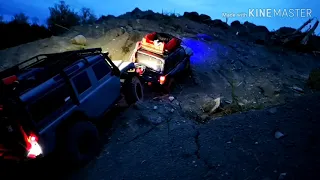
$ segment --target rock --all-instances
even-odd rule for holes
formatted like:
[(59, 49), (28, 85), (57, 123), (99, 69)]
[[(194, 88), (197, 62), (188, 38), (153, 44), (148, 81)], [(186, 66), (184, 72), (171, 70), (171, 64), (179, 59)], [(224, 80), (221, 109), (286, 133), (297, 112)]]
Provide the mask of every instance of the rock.
[(237, 21), (233, 21), (231, 24), (231, 27), (239, 27), (241, 25), (240, 21), (236, 20)]
[(205, 14), (200, 14), (199, 19), (201, 22), (205, 23), (209, 21), (211, 21), (211, 17)]
[(154, 111), (155, 110), (159, 108), (156, 106), (153, 107)]
[(205, 122), (209, 120), (209, 116), (205, 114), (204, 114), (200, 116), (200, 120), (201, 122)]
[(190, 19), (190, 20), (200, 22), (200, 15), (196, 12), (184, 12), (183, 18), (184, 17)]
[(148, 119), (152, 124), (157, 125), (161, 124), (164, 120), (162, 117), (153, 117)]
[(278, 178), (278, 180), (284, 180), (287, 174), (288, 173), (281, 173)]
[(172, 102), (175, 98), (173, 96), (169, 96), (169, 98), (168, 99)]
[(215, 27), (223, 29), (228, 29), (229, 27), (229, 25), (221, 20), (220, 19), (216, 19), (209, 22), (211, 23), (208, 25)]
[(235, 61), (233, 65), (233, 70), (239, 71), (243, 69), (242, 68), (243, 64), (241, 62), (237, 61)]
[(160, 98), (158, 97), (154, 97), (153, 100), (156, 101), (160, 101)]
[(308, 81), (308, 83), (307, 81), (309, 87), (318, 91), (320, 90), (320, 68), (316, 69), (312, 70), (312, 71), (309, 76)]
[(279, 139), (285, 136), (284, 134), (279, 131), (276, 131), (274, 136), (275, 136), (276, 139)]
[(207, 97), (205, 98), (204, 99), (202, 104), (202, 108), (205, 113), (209, 113), (210, 114), (214, 112), (220, 105), (220, 98), (212, 99), (214, 98)]
[(295, 86), (293, 86), (292, 89), (297, 92), (302, 93), (304, 93), (304, 90), (302, 88)]
[(173, 108), (169, 111), (172, 113), (175, 111)]
[(277, 108), (272, 108), (267, 111), (271, 114), (275, 114), (277, 112)]
[(254, 32), (260, 32), (265, 33), (269, 33), (269, 31), (267, 27), (263, 26), (256, 26), (251, 30)]
[(278, 90), (274, 88), (271, 84), (272, 83), (268, 83), (266, 82), (260, 85), (258, 85), (258, 87), (261, 91), (262, 94), (267, 97), (274, 97), (275, 95), (278, 91)]
[(77, 45), (81, 45), (85, 46), (87, 43), (87, 39), (82, 35), (79, 35), (75, 36), (75, 37), (71, 39), (71, 43)]

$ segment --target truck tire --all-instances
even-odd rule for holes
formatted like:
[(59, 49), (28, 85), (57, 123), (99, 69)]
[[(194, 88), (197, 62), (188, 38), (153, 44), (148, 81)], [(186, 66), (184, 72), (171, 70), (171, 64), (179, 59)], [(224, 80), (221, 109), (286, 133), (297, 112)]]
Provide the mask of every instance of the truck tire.
[(143, 99), (144, 94), (143, 91), (143, 87), (138, 77), (134, 76), (127, 79), (124, 84), (124, 96), (126, 101), (128, 105), (130, 105), (138, 101), (142, 101)]
[(163, 93), (168, 94), (170, 94), (176, 85), (176, 83), (175, 78), (172, 77), (168, 79), (167, 83), (165, 83), (162, 90), (163, 90)]
[(191, 70), (190, 59), (190, 58), (188, 58), (186, 63), (185, 70), (188, 74)]
[(71, 164), (80, 167), (85, 165), (91, 161), (99, 152), (100, 148), (100, 142), (99, 133), (95, 125), (88, 121), (82, 121), (74, 124), (70, 127), (66, 135), (66, 145), (65, 143), (66, 156)]

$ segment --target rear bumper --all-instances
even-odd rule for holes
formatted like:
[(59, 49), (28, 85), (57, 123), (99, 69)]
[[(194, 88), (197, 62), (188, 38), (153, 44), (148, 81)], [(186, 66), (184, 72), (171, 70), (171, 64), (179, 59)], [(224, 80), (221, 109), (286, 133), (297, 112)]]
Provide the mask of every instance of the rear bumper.
[(41, 155), (33, 159), (21, 158), (17, 158), (0, 159), (0, 167), (5, 166), (15, 166), (19, 165), (17, 166), (28, 164), (34, 164), (38, 162), (43, 161), (41, 160), (45, 158)]
[(41, 157), (37, 157), (39, 158), (31, 159), (11, 160), (0, 160), (0, 172), (1, 176), (0, 178), (9, 179), (9, 178), (12, 179), (18, 178), (22, 175), (27, 177), (32, 174), (33, 177), (35, 173), (36, 174), (39, 174), (40, 168), (41, 167), (43, 167), (43, 158)]

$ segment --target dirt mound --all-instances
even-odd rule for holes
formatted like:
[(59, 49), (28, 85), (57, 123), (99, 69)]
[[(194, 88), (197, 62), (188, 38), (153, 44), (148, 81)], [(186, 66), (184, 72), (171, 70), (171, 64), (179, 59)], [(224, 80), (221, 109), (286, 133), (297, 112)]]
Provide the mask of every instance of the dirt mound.
[[(99, 24), (78, 26), (74, 27), (67, 33), (62, 36), (49, 38), (14, 47), (0, 52), (0, 61), (3, 69), (11, 66), (38, 54), (59, 52), (76, 49), (101, 47), (104, 51), (108, 51), (113, 60), (128, 60), (135, 45), (146, 33), (157, 31), (169, 33), (183, 39), (183, 44), (190, 47), (194, 52), (194, 56), (190, 59), (193, 72), (193, 76), (186, 79), (189, 83), (182, 82), (179, 94), (174, 96), (183, 102), (181, 108), (193, 119), (205, 121), (208, 116), (218, 116), (251, 109), (258, 109), (285, 102), (293, 96), (300, 96), (311, 91), (306, 85), (309, 73), (315, 67), (319, 67), (320, 63), (313, 54), (309, 54), (285, 51), (277, 47), (256, 45), (266, 43), (271, 34), (265, 26), (257, 26), (248, 22), (242, 24), (238, 21), (232, 22), (230, 26), (220, 20), (212, 20), (207, 16), (193, 12), (187, 13), (180, 17), (174, 15), (168, 16), (157, 13), (136, 9), (119, 17), (108, 16), (100, 18)], [(214, 113), (204, 113), (202, 105), (209, 98), (214, 99), (221, 98), (219, 110)], [(84, 36), (87, 42), (83, 45), (72, 44), (70, 40), (80, 35)], [(299, 93), (296, 89), (302, 89)]]

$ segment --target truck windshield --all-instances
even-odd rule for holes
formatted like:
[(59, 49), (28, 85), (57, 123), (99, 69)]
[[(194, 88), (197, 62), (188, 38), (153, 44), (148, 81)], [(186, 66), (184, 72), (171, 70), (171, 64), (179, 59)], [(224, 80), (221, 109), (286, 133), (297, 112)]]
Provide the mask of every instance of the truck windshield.
[(153, 56), (148, 55), (140, 52), (138, 52), (136, 58), (136, 62), (143, 65), (147, 66), (147, 67), (159, 72), (162, 71), (163, 63), (161, 60)]

